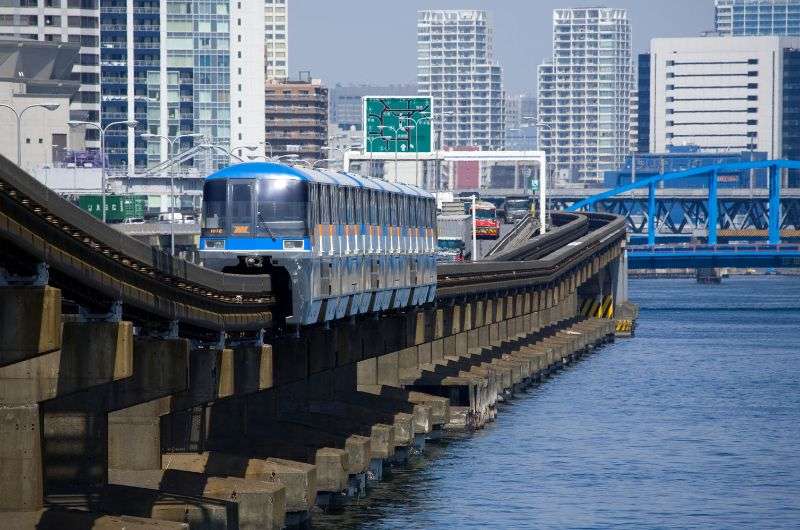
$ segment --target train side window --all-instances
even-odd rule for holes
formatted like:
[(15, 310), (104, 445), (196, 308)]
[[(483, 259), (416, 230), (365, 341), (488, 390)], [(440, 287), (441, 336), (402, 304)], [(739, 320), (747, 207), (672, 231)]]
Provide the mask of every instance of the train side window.
[(346, 188), (347, 206), (347, 210), (348, 218), (347, 220), (348, 224), (355, 224), (355, 188), (349, 187)]
[(370, 190), (370, 222), (375, 225), (379, 224), (378, 215), (378, 208), (377, 204), (379, 192), (374, 190)]
[(322, 219), (323, 223), (327, 224), (331, 224), (330, 194), (330, 186), (326, 185), (321, 186), (322, 190), (321, 205), (322, 203)]

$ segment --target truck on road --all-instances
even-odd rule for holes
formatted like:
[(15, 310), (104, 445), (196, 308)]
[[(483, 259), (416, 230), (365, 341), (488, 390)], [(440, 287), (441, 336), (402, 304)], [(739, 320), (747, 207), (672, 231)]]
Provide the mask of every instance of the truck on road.
[(468, 252), (468, 244), (472, 237), (471, 219), (471, 215), (463, 214), (451, 214), (437, 216), (437, 262), (453, 262), (461, 260), (465, 258)]

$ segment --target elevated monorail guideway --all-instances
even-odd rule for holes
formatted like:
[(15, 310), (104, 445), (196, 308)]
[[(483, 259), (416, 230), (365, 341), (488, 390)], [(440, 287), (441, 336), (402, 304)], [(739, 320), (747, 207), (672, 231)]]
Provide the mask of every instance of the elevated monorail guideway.
[(167, 323), (180, 322), (181, 326), (210, 331), (262, 329), (270, 325), (275, 298), (269, 276), (245, 276), (219, 273), (172, 257), (119, 232), (54, 193), (4, 157), (0, 156), (0, 264), (5, 282), (27, 276), (37, 269), (39, 278), (31, 280), (61, 288), (72, 300), (98, 313), (110, 312), (110, 307), (121, 307), (124, 318), (135, 321), (155, 320)]
[(207, 178), (206, 212), (200, 250), (208, 260), (220, 259), (224, 265), (219, 271), (175, 259), (117, 231), (57, 195), (8, 160), (0, 159), (0, 280), (3, 284), (51, 285), (58, 288), (84, 312), (138, 323), (190, 337), (225, 332), (257, 333), (272, 327), (275, 314), (290, 324), (309, 325), (360, 315), (403, 311), (428, 305), (456, 296), (524, 289), (552, 282), (590, 258), (606, 251), (626, 236), (622, 218), (606, 214), (582, 213), (553, 213), (554, 231), (505, 249), (490, 262), (435, 267), (435, 204), (432, 196), (420, 188), (340, 172), (307, 170), (276, 164), (256, 163), (238, 164)]

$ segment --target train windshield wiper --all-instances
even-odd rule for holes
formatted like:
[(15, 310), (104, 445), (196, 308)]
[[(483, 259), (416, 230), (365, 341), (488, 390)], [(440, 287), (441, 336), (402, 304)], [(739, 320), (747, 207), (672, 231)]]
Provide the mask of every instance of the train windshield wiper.
[(265, 231), (266, 231), (273, 241), (277, 241), (277, 238), (269, 226), (268, 222), (264, 221), (262, 216), (259, 212), (258, 219), (259, 217), (258, 222), (259, 227), (263, 227)]

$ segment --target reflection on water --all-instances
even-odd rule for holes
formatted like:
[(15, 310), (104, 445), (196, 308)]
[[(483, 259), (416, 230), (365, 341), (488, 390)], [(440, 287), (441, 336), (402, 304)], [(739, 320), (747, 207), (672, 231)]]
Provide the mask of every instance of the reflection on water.
[(393, 473), (391, 479), (376, 486), (365, 500), (358, 501), (338, 514), (316, 514), (314, 528), (655, 528), (798, 528), (800, 519), (800, 277), (727, 278), (720, 286), (701, 286), (690, 280), (643, 280), (631, 282), (631, 296), (642, 308), (636, 340), (619, 342), (582, 361), (504, 407), (493, 425), (477, 433), (428, 444), (425, 455)]

